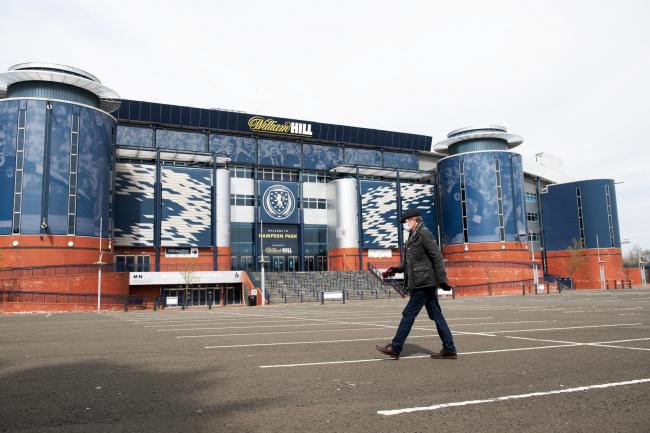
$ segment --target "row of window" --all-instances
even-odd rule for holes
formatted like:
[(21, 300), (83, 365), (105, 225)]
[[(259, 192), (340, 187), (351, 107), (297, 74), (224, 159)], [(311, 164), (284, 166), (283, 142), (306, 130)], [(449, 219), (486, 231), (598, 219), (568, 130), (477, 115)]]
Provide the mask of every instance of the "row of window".
[[(237, 194), (230, 194), (230, 205), (237, 206), (255, 206), (255, 195)], [(327, 204), (326, 199), (315, 198), (311, 198), (303, 197), (303, 208), (308, 209), (327, 209)], [(297, 200), (297, 206), (300, 206), (300, 200)]]
[(527, 221), (531, 222), (535, 222), (539, 221), (539, 213), (529, 212), (527, 212)]
[(114, 255), (114, 261), (116, 268), (117, 272), (150, 272), (150, 257), (147, 255)]
[(528, 241), (540, 241), (541, 239), (540, 233), (539, 232), (535, 232), (533, 233), (529, 233), (528, 236)]
[[(260, 171), (260, 178), (266, 180), (293, 181), (299, 181), (299, 175), (298, 171), (292, 170), (262, 169)], [(310, 183), (326, 183), (332, 180), (333, 177), (324, 173), (312, 172), (303, 172), (303, 182)], [(229, 169), (232, 178), (254, 178), (254, 172), (253, 168), (240, 166), (231, 166)]]
[(525, 201), (531, 203), (537, 203), (537, 194), (535, 193), (526, 192), (525, 195)]

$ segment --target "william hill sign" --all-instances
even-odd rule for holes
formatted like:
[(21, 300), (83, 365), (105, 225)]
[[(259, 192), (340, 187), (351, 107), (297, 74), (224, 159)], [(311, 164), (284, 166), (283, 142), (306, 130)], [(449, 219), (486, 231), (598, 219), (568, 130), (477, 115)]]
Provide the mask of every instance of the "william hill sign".
[(279, 122), (277, 120), (260, 116), (253, 116), (248, 121), (248, 125), (251, 131), (276, 134), (306, 136), (312, 136), (312, 125), (309, 123), (305, 123), (289, 121)]

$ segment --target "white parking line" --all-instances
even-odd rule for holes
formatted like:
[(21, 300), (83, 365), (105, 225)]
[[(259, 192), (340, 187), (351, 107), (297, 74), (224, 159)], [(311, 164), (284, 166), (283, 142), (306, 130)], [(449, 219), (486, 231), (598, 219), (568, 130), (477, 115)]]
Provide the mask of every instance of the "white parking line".
[(503, 333), (528, 332), (543, 331), (562, 330), (577, 329), (600, 328), (610, 327), (633, 326), (642, 325), (642, 323), (626, 323), (622, 324), (595, 325), (576, 326), (570, 327), (547, 328), (529, 329), (513, 330), (485, 331), (485, 333), (490, 334)]
[[(368, 359), (349, 360), (335, 361), (316, 362), (308, 363), (285, 364), (269, 365), (264, 365), (258, 367), (260, 368), (284, 368), (308, 366), (327, 365), (361, 363), (387, 361), (394, 361), (393, 359), (387, 358), (372, 358)], [(461, 352), (458, 354), (463, 356), (468, 355), (485, 354), (506, 352), (523, 351), (556, 348), (578, 346), (577, 344), (562, 344), (560, 345), (552, 345), (529, 347), (521, 348), (501, 349), (481, 351), (465, 352)], [(400, 357), (400, 360), (406, 360), (426, 358), (430, 358), (430, 355), (415, 355), (413, 356)]]
[(638, 379), (620, 382), (616, 382), (578, 387), (548, 391), (523, 394), (518, 394), (492, 398), (479, 400), (471, 400), (448, 403), (438, 404), (429, 406), (377, 411), (377, 414), (388, 416), (421, 411), (431, 411), (445, 408), (480, 404), (536, 397), (540, 397), (550, 395), (587, 391), (595, 389), (603, 389), (615, 387), (633, 385), (650, 382), (650, 377), (643, 379)]
[(175, 338), (179, 339), (186, 338), (206, 338), (219, 337), (240, 336), (263, 335), (285, 334), (304, 333), (327, 332), (352, 331), (378, 331), (384, 329), (372, 328), (340, 328), (342, 329), (314, 330), (286, 331), (281, 331), (258, 333), (241, 333), (223, 334), (201, 335), (175, 336)]
[[(282, 321), (283, 324), (277, 324), (270, 326), (266, 324), (262, 325), (245, 326), (242, 327), (248, 329), (251, 328), (271, 328), (294, 327), (323, 326), (329, 325), (329, 323), (314, 323), (286, 324), (291, 322)], [(208, 330), (212, 330), (241, 329), (242, 326), (228, 326), (226, 327), (209, 327), (187, 328), (157, 329), (158, 332), (172, 332), (185, 331)], [(541, 321), (524, 321), (502, 322), (487, 322), (454, 324), (453, 326), (464, 326), (487, 325), (513, 324), (530, 323), (544, 323), (549, 321), (539, 320)], [(398, 320), (390, 320), (388, 321), (362, 322), (354, 322), (355, 325), (367, 325), (382, 326), (381, 323), (398, 323)], [(422, 320), (422, 324), (427, 323)]]
[(621, 343), (626, 342), (639, 341), (650, 340), (650, 338), (645, 338), (631, 339), (597, 342), (585, 343), (559, 340), (541, 339), (521, 337), (510, 336), (506, 336), (506, 338), (522, 340), (543, 342), (571, 344), (583, 346), (588, 346), (603, 347), (620, 349), (624, 349), (646, 351), (650, 351), (650, 348), (646, 348), (632, 347), (613, 345), (612, 343)]
[[(368, 341), (383, 340), (392, 338), (392, 334), (391, 336), (387, 336), (372, 338), (345, 339), (337, 340), (325, 340), (311, 341), (289, 342), (265, 343), (245, 344), (210, 346), (205, 346), (204, 349), (232, 348), (253, 347), (275, 346), (290, 345), (310, 344), (333, 343), (347, 342)], [(415, 338), (431, 338), (435, 336), (432, 334), (428, 335), (420, 335), (414, 336), (410, 335), (408, 339)]]

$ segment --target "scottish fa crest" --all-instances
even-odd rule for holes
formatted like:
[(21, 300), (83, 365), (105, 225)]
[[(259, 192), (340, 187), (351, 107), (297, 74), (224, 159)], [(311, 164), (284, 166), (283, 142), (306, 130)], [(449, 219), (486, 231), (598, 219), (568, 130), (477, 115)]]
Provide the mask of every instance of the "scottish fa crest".
[(263, 195), (263, 206), (266, 213), (271, 217), (278, 220), (283, 220), (291, 216), (295, 208), (295, 196), (289, 188), (283, 185), (275, 185), (268, 188)]

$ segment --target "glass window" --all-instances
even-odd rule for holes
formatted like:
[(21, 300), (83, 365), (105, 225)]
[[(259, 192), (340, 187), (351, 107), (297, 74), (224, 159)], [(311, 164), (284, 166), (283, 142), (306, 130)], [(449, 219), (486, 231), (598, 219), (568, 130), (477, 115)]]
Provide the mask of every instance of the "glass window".
[(537, 194), (533, 193), (526, 192), (525, 195), (526, 202), (536, 203), (537, 201)]

